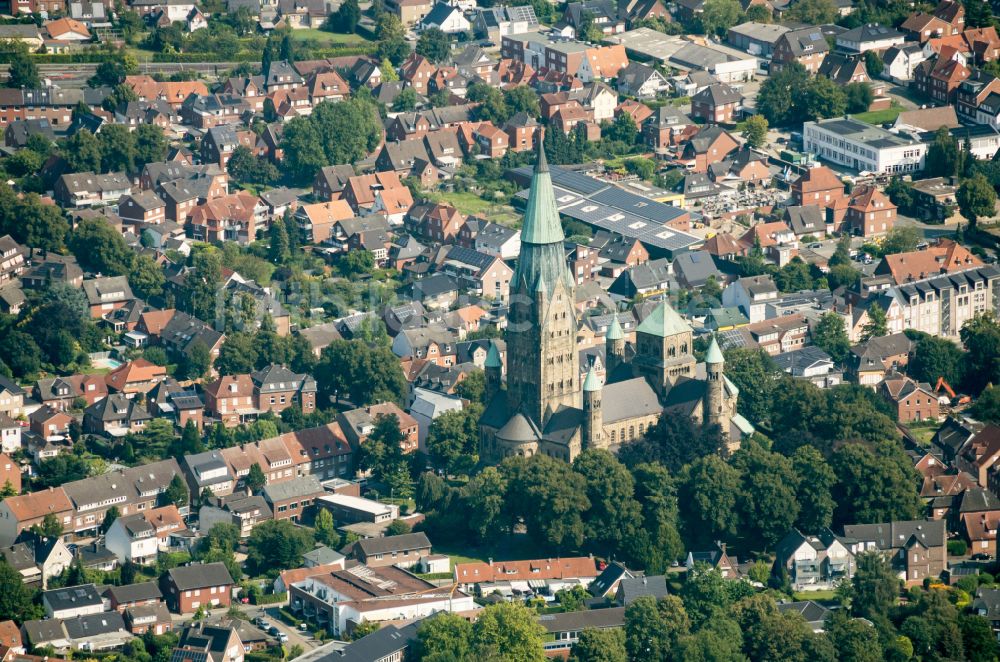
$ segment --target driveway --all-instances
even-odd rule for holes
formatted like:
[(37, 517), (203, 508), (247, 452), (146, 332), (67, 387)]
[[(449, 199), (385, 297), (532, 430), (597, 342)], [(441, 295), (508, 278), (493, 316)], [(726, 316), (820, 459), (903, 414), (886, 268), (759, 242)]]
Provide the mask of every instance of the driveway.
[(922, 99), (907, 87), (899, 85), (893, 85), (891, 84), (886, 87), (887, 94), (895, 100), (906, 110), (912, 110), (920, 108), (922, 105), (926, 105), (927, 101)]
[(301, 646), (303, 650), (307, 652), (318, 646), (320, 642), (316, 641), (309, 633), (304, 633), (284, 623), (279, 616), (279, 605), (260, 606), (239, 604), (238, 609), (247, 615), (247, 620), (252, 623), (253, 619), (262, 616), (273, 626), (289, 637), (285, 645), (287, 651), (296, 645)]

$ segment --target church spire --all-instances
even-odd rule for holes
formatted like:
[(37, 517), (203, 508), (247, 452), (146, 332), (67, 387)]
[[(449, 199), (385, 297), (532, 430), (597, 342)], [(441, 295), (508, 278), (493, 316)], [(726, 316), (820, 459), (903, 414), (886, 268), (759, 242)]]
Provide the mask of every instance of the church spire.
[(537, 161), (533, 176), (522, 229), (521, 238), (522, 242), (537, 245), (562, 243), (565, 237), (560, 223), (549, 169), (542, 142), (540, 141)]

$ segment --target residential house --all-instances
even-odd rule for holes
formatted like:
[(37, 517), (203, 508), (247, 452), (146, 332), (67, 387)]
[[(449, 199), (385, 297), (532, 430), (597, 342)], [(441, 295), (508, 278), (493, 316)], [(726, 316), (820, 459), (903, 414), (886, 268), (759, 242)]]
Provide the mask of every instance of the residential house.
[(874, 337), (866, 342), (852, 346), (847, 362), (848, 371), (856, 383), (875, 388), (890, 373), (906, 366), (914, 345), (913, 341), (903, 333), (896, 333), (886, 336)]
[(93, 583), (70, 587), (54, 589), (42, 592), (41, 601), (47, 617), (54, 619), (65, 619), (92, 614), (99, 614), (105, 611), (104, 600)]
[(166, 379), (167, 375), (166, 368), (162, 366), (156, 365), (143, 358), (138, 358), (124, 364), (106, 375), (105, 379), (109, 392), (123, 395), (128, 398), (147, 393), (159, 383)]
[(855, 569), (854, 555), (849, 548), (850, 542), (842, 540), (828, 529), (819, 532), (815, 535), (806, 535), (793, 528), (778, 544), (772, 572), (777, 577), (787, 577), (795, 591), (819, 590), (829, 590), (835, 587), (842, 581), (850, 581)]
[(684, 562), (684, 566), (689, 572), (701, 566), (718, 570), (724, 579), (734, 579), (740, 577), (739, 562), (737, 557), (729, 554), (725, 543), (718, 542), (709, 549), (698, 551), (689, 551)]
[(126, 435), (139, 433), (152, 418), (145, 408), (135, 399), (131, 399), (122, 393), (112, 393), (107, 397), (96, 402), (85, 409), (83, 421), (83, 428), (85, 432), (113, 437), (122, 437)]
[(367, 441), (368, 437), (374, 430), (379, 418), (383, 416), (395, 416), (402, 436), (400, 443), (400, 449), (405, 454), (417, 451), (419, 442), (417, 421), (393, 402), (384, 402), (350, 410), (338, 414), (337, 420), (347, 439), (353, 447), (359, 447)]
[(836, 36), (836, 48), (851, 53), (864, 53), (868, 51), (875, 51), (880, 52), (894, 46), (901, 46), (905, 40), (904, 34), (892, 28), (876, 24), (865, 24), (853, 29), (841, 33)]
[(161, 580), (161, 589), (171, 610), (180, 614), (193, 614), (203, 606), (207, 608), (228, 607), (231, 603), (232, 591), (235, 583), (223, 563), (216, 562), (189, 565), (170, 569)]
[(134, 563), (140, 565), (147, 565), (155, 562), (158, 555), (159, 547), (155, 529), (146, 519), (142, 512), (130, 515), (116, 518), (105, 535), (105, 546), (116, 555), (121, 563)]
[(660, 72), (648, 65), (633, 60), (629, 65), (620, 71), (617, 78), (617, 88), (619, 93), (633, 96), (642, 99), (653, 99), (669, 89), (669, 82)]
[(693, 96), (691, 100), (692, 107), (691, 117), (702, 120), (709, 124), (728, 124), (733, 122), (736, 114), (742, 102), (742, 94), (725, 83), (719, 83), (708, 86)]
[(99, 277), (85, 280), (82, 285), (89, 307), (91, 317), (99, 318), (124, 306), (135, 298), (132, 292), (126, 276), (114, 276), (112, 277)]
[(370, 568), (390, 566), (410, 567), (418, 564), (421, 559), (431, 554), (431, 543), (424, 532), (364, 539), (356, 541), (351, 547), (349, 558), (353, 558)]
[(906, 583), (920, 583), (926, 578), (939, 577), (947, 567), (946, 526), (943, 520), (916, 520), (912, 521), (897, 521), (885, 523), (844, 525), (844, 538), (851, 540), (850, 547), (855, 555), (867, 551), (879, 551), (888, 555), (893, 568)]
[(711, 164), (720, 162), (739, 147), (739, 143), (731, 134), (717, 126), (710, 126), (701, 130), (686, 142), (682, 151), (681, 158), (692, 172), (700, 173), (707, 172)]
[(315, 499), (328, 493), (315, 476), (307, 475), (294, 480), (267, 485), (262, 489), (262, 496), (269, 506), (275, 520), (290, 520), (297, 522), (306, 517), (313, 511), (313, 504)]
[(823, 61), (830, 49), (821, 29), (817, 27), (806, 27), (786, 32), (779, 36), (774, 44), (771, 60), (771, 72), (778, 72), (786, 64), (792, 62), (798, 62), (811, 74), (817, 73)]
[(725, 307), (738, 307), (747, 317), (751, 323), (760, 322), (765, 319), (765, 310), (767, 302), (778, 299), (778, 290), (772, 279), (767, 275), (741, 278), (727, 285), (722, 294), (722, 302)]
[(123, 196), (130, 192), (131, 184), (125, 173), (96, 174), (91, 172), (78, 173), (62, 175), (56, 182), (54, 186), (54, 199), (65, 207), (83, 207), (116, 203)]

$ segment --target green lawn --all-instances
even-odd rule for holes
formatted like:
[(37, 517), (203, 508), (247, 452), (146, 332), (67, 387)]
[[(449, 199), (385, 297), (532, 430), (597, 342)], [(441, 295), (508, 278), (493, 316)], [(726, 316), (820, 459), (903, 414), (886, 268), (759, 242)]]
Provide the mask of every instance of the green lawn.
[(290, 31), (292, 38), (298, 41), (311, 42), (321, 46), (332, 46), (358, 44), (369, 41), (362, 36), (357, 34), (344, 34), (328, 32), (317, 29), (310, 28), (308, 29), (298, 29)]
[(877, 125), (894, 121), (904, 109), (900, 106), (896, 106), (888, 109), (877, 111), (854, 114), (852, 117), (859, 120), (870, 124)]
[(832, 590), (825, 591), (806, 591), (793, 593), (794, 600), (801, 601), (809, 600), (817, 602), (831, 601), (836, 600), (836, 592)]
[(441, 193), (433, 196), (441, 201), (448, 202), (464, 214), (469, 215), (475, 215), (484, 213), (491, 207), (491, 203), (470, 192), (456, 192)]

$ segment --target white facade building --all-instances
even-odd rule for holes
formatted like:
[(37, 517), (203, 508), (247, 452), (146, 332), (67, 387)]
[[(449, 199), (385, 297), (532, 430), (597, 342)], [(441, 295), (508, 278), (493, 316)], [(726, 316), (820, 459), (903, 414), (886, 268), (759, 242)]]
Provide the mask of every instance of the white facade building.
[(851, 118), (842, 118), (803, 123), (803, 139), (804, 151), (815, 155), (821, 159), (844, 166), (860, 172), (889, 173), (911, 172), (922, 169), (928, 145), (915, 136), (905, 133), (895, 133)]

